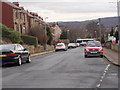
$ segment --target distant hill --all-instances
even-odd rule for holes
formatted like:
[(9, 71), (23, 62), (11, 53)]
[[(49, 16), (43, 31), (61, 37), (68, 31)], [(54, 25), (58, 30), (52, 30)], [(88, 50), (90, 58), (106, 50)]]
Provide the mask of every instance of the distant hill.
[[(94, 21), (98, 22), (98, 20), (96, 19), (92, 20), (88, 20), (79, 22), (80, 21), (67, 22), (58, 22), (60, 26), (66, 26), (64, 27), (74, 26), (79, 27), (81, 25), (87, 25), (89, 22)], [(117, 25), (118, 23), (118, 17), (108, 17), (104, 18), (101, 18), (101, 23), (106, 27), (113, 27)]]
[[(85, 34), (86, 26), (87, 24), (93, 21), (98, 22), (98, 19), (94, 19), (94, 20), (79, 21), (65, 22), (58, 22), (59, 25), (62, 30), (70, 30), (70, 32), (71, 38), (75, 40), (77, 38), (84, 38), (86, 33)], [(108, 17), (104, 18), (101, 18), (101, 24), (103, 24), (107, 29), (106, 33), (107, 32), (110, 32), (111, 27), (115, 27), (118, 23), (118, 17)]]

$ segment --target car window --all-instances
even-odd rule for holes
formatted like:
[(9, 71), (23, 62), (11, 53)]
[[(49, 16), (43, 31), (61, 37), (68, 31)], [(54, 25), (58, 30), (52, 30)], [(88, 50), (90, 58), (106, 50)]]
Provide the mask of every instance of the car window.
[(21, 45), (17, 45), (17, 50), (23, 50), (24, 49)]
[(62, 44), (57, 44), (57, 46), (64, 46), (64, 44), (60, 43)]
[(0, 45), (0, 50), (8, 49), (15, 50), (15, 45)]
[(100, 42), (88, 42), (87, 45), (89, 47), (101, 47), (101, 46)]

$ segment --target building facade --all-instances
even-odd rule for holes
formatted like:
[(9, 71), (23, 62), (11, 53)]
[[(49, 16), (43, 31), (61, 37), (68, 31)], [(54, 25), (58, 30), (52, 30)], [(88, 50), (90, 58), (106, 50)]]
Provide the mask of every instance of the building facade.
[(0, 9), (1, 14), (0, 15), (0, 16), (2, 20), (0, 22), (2, 24), (6, 25), (6, 26), (15, 30), (21, 33), (22, 34), (28, 34), (30, 30), (30, 28), (31, 28), (38, 25), (44, 25), (45, 22), (43, 20), (37, 13), (29, 12), (23, 9), (25, 8), (21, 7), (20, 6), (18, 2), (12, 2), (14, 3), (4, 1), (5, 0), (3, 0), (1, 1), (0, 2), (0, 6), (2, 6), (2, 9)]

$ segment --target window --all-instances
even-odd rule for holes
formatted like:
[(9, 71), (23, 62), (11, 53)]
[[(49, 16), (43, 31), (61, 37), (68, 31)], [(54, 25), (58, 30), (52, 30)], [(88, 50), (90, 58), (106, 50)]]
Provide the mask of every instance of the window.
[(19, 26), (20, 25), (16, 24), (16, 30), (19, 31)]
[(22, 19), (22, 13), (20, 13), (20, 19)]
[(20, 13), (16, 12), (16, 19), (18, 19), (18, 14)]
[(24, 49), (21, 45), (17, 45), (17, 50), (23, 50)]
[(20, 23), (20, 31), (22, 35), (22, 25)]
[(26, 18), (25, 15), (24, 13), (24, 15), (24, 23)]

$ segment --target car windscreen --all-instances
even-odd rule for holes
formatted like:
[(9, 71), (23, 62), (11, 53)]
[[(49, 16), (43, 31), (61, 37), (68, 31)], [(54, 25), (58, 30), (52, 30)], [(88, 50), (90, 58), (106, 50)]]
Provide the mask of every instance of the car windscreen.
[(0, 45), (0, 50), (4, 50), (7, 49), (10, 50), (8, 49), (15, 50), (15, 45)]
[(57, 44), (57, 46), (63, 46), (63, 44)]
[(87, 45), (87, 47), (101, 47), (101, 46), (100, 42), (88, 42)]

